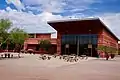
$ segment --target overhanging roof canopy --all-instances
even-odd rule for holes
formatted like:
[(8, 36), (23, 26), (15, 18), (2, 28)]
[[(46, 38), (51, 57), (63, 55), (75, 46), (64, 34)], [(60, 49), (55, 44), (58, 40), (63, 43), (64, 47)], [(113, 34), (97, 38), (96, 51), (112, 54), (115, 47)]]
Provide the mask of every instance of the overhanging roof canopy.
[(79, 19), (75, 19), (65, 20), (53, 21), (49, 21), (48, 24), (58, 31), (60, 34), (87, 34), (92, 33), (90, 34), (95, 34), (99, 32), (100, 32), (100, 30), (104, 28), (104, 29), (110, 33), (115, 39), (119, 40), (107, 27), (99, 18), (90, 18), (88, 19), (81, 19), (83, 20)]

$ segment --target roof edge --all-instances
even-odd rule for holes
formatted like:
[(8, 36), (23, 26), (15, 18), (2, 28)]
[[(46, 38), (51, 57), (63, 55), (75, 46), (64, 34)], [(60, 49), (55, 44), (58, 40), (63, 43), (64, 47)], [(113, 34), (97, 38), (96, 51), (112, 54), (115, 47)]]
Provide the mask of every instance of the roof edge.
[(53, 23), (64, 22), (69, 22), (74, 21), (78, 21), (91, 20), (98, 20), (100, 18), (97, 17), (95, 18), (90, 18), (78, 19), (71, 19), (61, 20), (63, 19), (59, 20), (47, 21), (48, 25), (49, 23)]
[(30, 33), (26, 32), (29, 34), (53, 34), (57, 32), (53, 32), (43, 33)]
[(101, 19), (99, 19), (102, 24), (103, 26), (104, 24), (104, 27), (116, 38), (119, 42), (120, 39), (109, 29)]

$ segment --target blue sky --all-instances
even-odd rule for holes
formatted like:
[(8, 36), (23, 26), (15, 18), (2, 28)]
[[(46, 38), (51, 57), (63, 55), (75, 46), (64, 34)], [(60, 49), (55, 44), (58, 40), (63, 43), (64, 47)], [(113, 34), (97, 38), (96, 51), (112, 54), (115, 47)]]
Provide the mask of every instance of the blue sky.
[[(82, 18), (95, 17), (99, 17), (112, 31), (115, 34), (120, 38), (120, 31), (119, 33), (120, 27), (119, 29), (120, 21), (120, 0), (1, 0), (0, 3), (0, 17), (3, 18), (8, 18), (12, 20), (10, 21), (13, 21), (14, 26), (23, 28), (24, 29), (28, 32), (54, 32), (55, 30), (49, 26), (46, 22), (49, 20), (63, 19), (76, 18)], [(117, 24), (119, 25), (116, 25)]]
[[(64, 11), (65, 12), (54, 12), (54, 11), (53, 9), (53, 14), (59, 14), (65, 16), (71, 15), (77, 13), (83, 13), (87, 15), (90, 15), (102, 13), (107, 13), (105, 12), (110, 13), (116, 13), (120, 12), (120, 7), (119, 9), (120, 5), (120, 0), (92, 0), (89, 1), (90, 0), (83, 0), (83, 4), (84, 5), (80, 6), (79, 7), (79, 3), (81, 5), (82, 3), (82, 1), (78, 0), (76, 0), (75, 4), (74, 1), (75, 0), (60, 0), (62, 1), (66, 4), (62, 6)], [(38, 14), (42, 12), (42, 11), (39, 10), (38, 12), (37, 6), (39, 9), (42, 5), (42, 3), (38, 4), (40, 3), (36, 4), (37, 3), (32, 4), (28, 1), (38, 2), (36, 1), (42, 1), (40, 0), (18, 0), (19, 1), (24, 5), (25, 9), (26, 10), (21, 10), (27, 12), (27, 11), (31, 11), (35, 14)], [(17, 7), (12, 3), (7, 4), (7, 2), (5, 1), (17, 1), (17, 0), (1, 0), (0, 3), (0, 9), (2, 10), (7, 8), (8, 7), (13, 8), (11, 9), (16, 9), (17, 11)], [(27, 8), (28, 6), (32, 8), (36, 8), (35, 7), (37, 8), (33, 10)], [(51, 1), (51, 5), (52, 5), (52, 1), (56, 1), (54, 0), (48, 0), (45, 2)], [(79, 9), (75, 11), (72, 11), (76, 9)], [(82, 7), (83, 6), (83, 10), (81, 10)], [(87, 4), (87, 1), (89, 2)], [(89, 5), (89, 3), (91, 1), (91, 2)], [(88, 8), (85, 8), (86, 7)]]

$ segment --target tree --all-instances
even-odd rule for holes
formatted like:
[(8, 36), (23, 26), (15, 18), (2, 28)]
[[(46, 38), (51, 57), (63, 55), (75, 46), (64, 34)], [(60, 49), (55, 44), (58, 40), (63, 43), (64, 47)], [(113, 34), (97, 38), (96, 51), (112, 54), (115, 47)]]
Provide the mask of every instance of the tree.
[(98, 45), (97, 49), (104, 52), (116, 54), (117, 53), (117, 49), (113, 47), (106, 46), (102, 45)]
[(8, 31), (10, 28), (12, 24), (12, 22), (8, 19), (1, 19), (0, 22), (0, 48), (1, 46), (1, 45), (7, 41), (8, 39), (8, 35), (9, 37)]
[(48, 40), (40, 40), (39, 42), (40, 48), (42, 48), (46, 50), (47, 52), (48, 50), (51, 46), (51, 42)]
[(26, 38), (28, 38), (28, 34), (21, 29), (17, 28), (13, 28), (10, 32), (10, 38), (11, 42), (15, 44), (15, 51), (16, 49), (19, 50), (19, 53), (23, 45)]

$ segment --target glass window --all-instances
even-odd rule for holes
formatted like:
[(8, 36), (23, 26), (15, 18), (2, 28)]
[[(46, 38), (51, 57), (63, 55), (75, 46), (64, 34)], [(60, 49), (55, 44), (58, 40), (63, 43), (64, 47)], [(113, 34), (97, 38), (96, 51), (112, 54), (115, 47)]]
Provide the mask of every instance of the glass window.
[(79, 38), (79, 43), (82, 44), (88, 44), (89, 42), (93, 44), (97, 44), (97, 35), (93, 34), (89, 35), (63, 35), (62, 38), (62, 44), (76, 44)]

